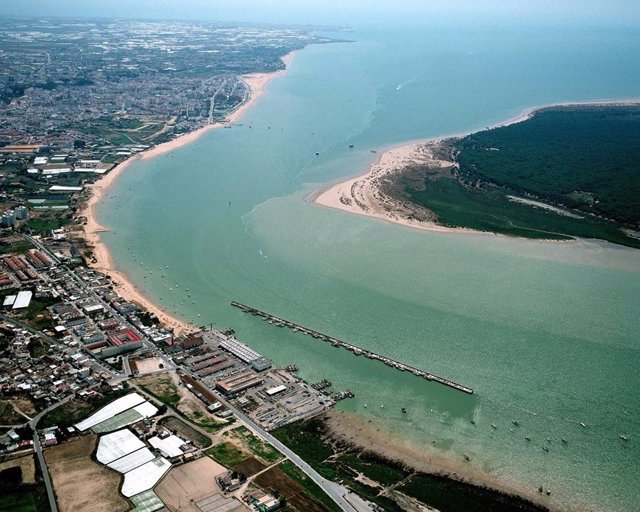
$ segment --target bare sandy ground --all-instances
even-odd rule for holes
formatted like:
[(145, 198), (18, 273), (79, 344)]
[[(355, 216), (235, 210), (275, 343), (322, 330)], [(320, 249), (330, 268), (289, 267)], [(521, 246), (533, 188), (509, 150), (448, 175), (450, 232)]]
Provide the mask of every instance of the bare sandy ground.
[(97, 512), (116, 512), (129, 510), (129, 504), (118, 492), (121, 479), (121, 475), (95, 462), (90, 458), (95, 448), (97, 441), (97, 436), (91, 434), (45, 450), (44, 455), (51, 474), (58, 507), (61, 512), (75, 512), (83, 510), (89, 510)]
[(429, 164), (433, 166), (444, 167), (451, 166), (451, 162), (440, 160), (433, 156), (434, 145), (439, 141), (433, 140), (393, 147), (382, 153), (364, 174), (335, 184), (312, 194), (307, 199), (317, 204), (351, 213), (377, 218), (405, 226), (430, 231), (450, 233), (476, 232), (465, 228), (451, 228), (438, 225), (425, 209), (418, 214), (415, 207), (391, 198), (381, 192), (380, 185), (386, 178), (412, 164)]
[[(225, 473), (226, 469), (208, 457), (203, 457), (195, 461), (179, 466), (173, 467), (154, 490), (170, 511), (200, 512), (196, 503), (210, 496), (217, 494), (222, 495), (221, 491), (214, 478)], [(236, 501), (237, 505), (233, 510), (249, 510), (241, 502)]]
[[(83, 234), (88, 243), (92, 247), (96, 262), (91, 266), (111, 276), (118, 292), (129, 301), (135, 302), (156, 315), (164, 325), (173, 328), (176, 335), (196, 331), (197, 327), (166, 312), (146, 298), (128, 278), (127, 275), (117, 270), (107, 246), (101, 241), (100, 233), (109, 230), (97, 222), (96, 207), (116, 180), (128, 167), (132, 161), (139, 159), (149, 159), (166, 153), (193, 142), (210, 130), (224, 126), (218, 123), (205, 126), (190, 133), (154, 147), (142, 153), (133, 156), (118, 165), (102, 178), (89, 187), (90, 196), (81, 214), (87, 219), (83, 229)], [(295, 52), (291, 52), (282, 58), (285, 69), (272, 73), (259, 73), (241, 76), (251, 90), (250, 99), (241, 105), (227, 117), (227, 123), (238, 121), (246, 111), (250, 109), (265, 91), (267, 85), (272, 79), (285, 73), (293, 59)]]

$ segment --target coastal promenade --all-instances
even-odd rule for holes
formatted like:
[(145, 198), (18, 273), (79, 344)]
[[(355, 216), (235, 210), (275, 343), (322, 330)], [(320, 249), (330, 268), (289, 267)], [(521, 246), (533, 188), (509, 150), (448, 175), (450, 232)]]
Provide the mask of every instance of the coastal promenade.
[(408, 371), (427, 380), (436, 382), (468, 394), (473, 394), (473, 389), (445, 378), (436, 375), (408, 364), (389, 358), (355, 345), (310, 329), (236, 301), (232, 301), (231, 305), (245, 312), (262, 318), (272, 324), (282, 327), (286, 327), (291, 329), (295, 332), (299, 332), (329, 343), (334, 346), (344, 348), (350, 351), (355, 355), (361, 355), (367, 358), (380, 361), (391, 367), (395, 368), (401, 371)]

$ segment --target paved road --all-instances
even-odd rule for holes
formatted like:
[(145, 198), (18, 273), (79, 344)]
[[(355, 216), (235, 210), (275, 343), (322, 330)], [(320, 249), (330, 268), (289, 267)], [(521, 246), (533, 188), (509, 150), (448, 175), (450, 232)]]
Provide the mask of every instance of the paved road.
[(42, 452), (42, 448), (37, 430), (37, 424), (44, 415), (70, 400), (74, 396), (69, 396), (64, 399), (54, 404), (42, 411), (29, 422), (29, 426), (33, 429), (33, 439), (34, 449), (38, 458), (46, 489), (51, 512), (58, 512), (55, 496), (47, 466)]

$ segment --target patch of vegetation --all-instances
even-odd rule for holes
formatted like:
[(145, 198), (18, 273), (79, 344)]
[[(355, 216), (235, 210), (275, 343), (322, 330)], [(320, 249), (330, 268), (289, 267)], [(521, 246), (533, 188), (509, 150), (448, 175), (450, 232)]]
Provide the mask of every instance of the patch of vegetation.
[(296, 466), (292, 462), (287, 460), (278, 466), (280, 470), (302, 486), (310, 495), (322, 503), (330, 510), (341, 510), (333, 500), (327, 496), (325, 492), (310, 479)]
[(164, 404), (170, 407), (176, 406), (181, 398), (175, 385), (170, 378), (166, 377), (161, 378), (155, 378), (152, 382), (148, 382), (144, 384), (140, 384), (140, 387), (145, 391), (159, 400)]
[(54, 323), (47, 308), (59, 302), (59, 299), (49, 298), (38, 298), (34, 297), (26, 309), (20, 310), (14, 316), (34, 329), (39, 330), (51, 329), (53, 327)]
[(16, 485), (22, 483), (22, 469), (19, 465), (14, 467), (8, 468), (0, 471), (0, 485)]
[(42, 338), (38, 337), (33, 337), (29, 342), (27, 346), (29, 353), (31, 358), (37, 359), (43, 357), (48, 352), (49, 346), (48, 342)]
[[(605, 216), (623, 223), (638, 224), (640, 218), (640, 106), (578, 106), (574, 107), (557, 107), (540, 110), (529, 120), (507, 126), (475, 133), (460, 140), (456, 145), (460, 152), (458, 159), (461, 174), (475, 177), (522, 192), (527, 191), (580, 210)], [(580, 200), (586, 194), (593, 194), (597, 201)]]
[(2, 240), (0, 240), (0, 254), (9, 253), (15, 253), (22, 254), (33, 248), (33, 245), (29, 242), (20, 238), (14, 238), (10, 240), (9, 237), (6, 237)]
[(244, 426), (241, 426), (232, 430), (233, 434), (240, 438), (248, 447), (252, 453), (271, 465), (282, 458), (282, 454), (272, 446), (255, 436)]
[(227, 426), (235, 422), (235, 418), (225, 421), (219, 421), (204, 415), (201, 411), (196, 411), (190, 414), (185, 414), (188, 420), (204, 430), (210, 433), (215, 433)]
[(13, 491), (8, 490), (0, 492), (0, 511), (23, 512), (37, 512), (38, 510), (36, 503), (36, 499), (35, 494), (26, 490), (15, 490)]
[(225, 442), (215, 446), (206, 451), (206, 454), (227, 468), (231, 468), (247, 458), (246, 454), (231, 443)]
[(211, 445), (211, 440), (206, 436), (202, 434), (187, 424), (179, 418), (173, 416), (169, 416), (162, 419), (159, 423), (174, 431), (182, 438), (190, 439), (199, 448), (205, 448)]
[(102, 407), (114, 400), (130, 392), (126, 387), (119, 390), (114, 390), (109, 387), (105, 387), (100, 390), (102, 395), (89, 401), (79, 398), (74, 398), (43, 416), (37, 425), (39, 429), (55, 426), (62, 428), (66, 428), (75, 424), (89, 416)]
[[(390, 196), (406, 199), (433, 212), (441, 224), (532, 238), (566, 239), (573, 237), (596, 238), (640, 249), (640, 241), (624, 232), (622, 228), (638, 230), (640, 224), (640, 107), (582, 107), (544, 108), (527, 121), (507, 126), (478, 132), (458, 140), (450, 141), (443, 146), (441, 153), (454, 154), (460, 169), (450, 172), (417, 165), (406, 168), (394, 181), (383, 184), (384, 190)], [(537, 206), (515, 202), (509, 199), (509, 195), (549, 203), (570, 214), (564, 215)]]
[(65, 216), (66, 210), (60, 210), (40, 214), (32, 217), (24, 224), (23, 228), (34, 233), (40, 233), (44, 231), (56, 230), (69, 223), (70, 220)]
[(27, 420), (21, 415), (17, 413), (9, 401), (3, 400), (0, 403), (0, 424), (7, 425), (13, 425), (25, 423)]
[(395, 464), (389, 461), (384, 461), (374, 455), (365, 452), (360, 454), (345, 454), (338, 457), (338, 460), (354, 470), (375, 481), (385, 486), (390, 486), (396, 484), (406, 478), (410, 473), (399, 464)]
[(437, 215), (439, 224), (454, 227), (462, 227), (523, 237), (541, 239), (570, 239), (574, 236), (589, 238), (597, 238), (634, 247), (640, 247), (640, 241), (627, 236), (614, 223), (592, 217), (577, 219), (509, 200), (507, 191), (491, 185), (479, 188), (465, 186), (452, 177), (442, 177), (426, 181), (424, 190), (405, 189), (412, 201), (429, 209)]
[(529, 512), (540, 512), (548, 509), (536, 505), (517, 497), (499, 493), (495, 491), (461, 482), (443, 476), (419, 474), (414, 476), (397, 489), (400, 491), (423, 502), (435, 507), (444, 512), (465, 512), (471, 510), (479, 512), (512, 512), (516, 511)]
[(276, 430), (272, 434), (280, 441), (290, 448), (304, 460), (313, 466), (318, 466), (329, 457), (334, 454), (334, 450), (331, 445), (323, 440), (326, 435), (326, 429), (323, 421), (318, 418), (314, 418), (307, 421), (294, 423), (287, 425)]

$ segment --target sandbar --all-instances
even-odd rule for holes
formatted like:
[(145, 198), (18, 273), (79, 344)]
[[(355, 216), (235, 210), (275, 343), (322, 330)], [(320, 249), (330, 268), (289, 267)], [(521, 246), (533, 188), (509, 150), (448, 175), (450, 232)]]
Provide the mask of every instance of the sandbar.
[[(458, 227), (449, 227), (438, 224), (436, 216), (427, 209), (413, 203), (390, 197), (382, 192), (380, 185), (392, 175), (400, 172), (410, 165), (428, 165), (432, 168), (444, 168), (458, 165), (451, 160), (438, 158), (440, 142), (463, 137), (476, 132), (468, 132), (406, 143), (381, 150), (378, 157), (364, 173), (339, 182), (327, 185), (309, 194), (305, 199), (310, 202), (326, 207), (379, 219), (412, 228), (433, 232), (500, 236), (499, 234)], [(521, 114), (487, 127), (489, 129), (511, 125), (528, 120), (537, 112), (547, 108), (591, 105), (596, 106), (626, 106), (639, 104), (637, 99), (625, 100), (599, 100), (580, 102), (557, 103), (527, 108)]]

